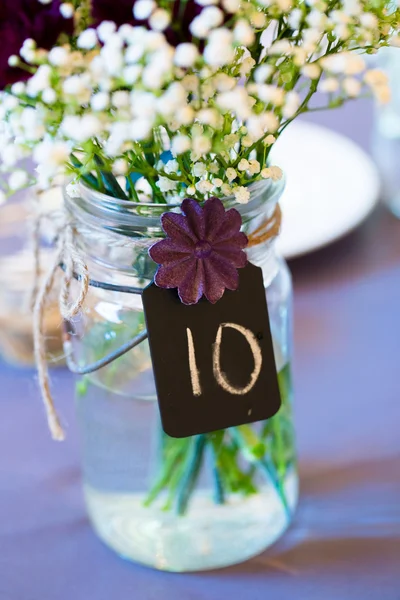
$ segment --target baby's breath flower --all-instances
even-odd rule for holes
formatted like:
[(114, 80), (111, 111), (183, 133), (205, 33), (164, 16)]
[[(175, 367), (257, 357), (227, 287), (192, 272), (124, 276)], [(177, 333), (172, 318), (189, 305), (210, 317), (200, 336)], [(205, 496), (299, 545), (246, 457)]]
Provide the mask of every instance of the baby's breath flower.
[(242, 204), (246, 204), (249, 200), (250, 196), (250, 192), (246, 188), (242, 186), (239, 186), (235, 188), (234, 187), (233, 192), (236, 201)]
[(166, 10), (161, 8), (157, 8), (149, 17), (149, 23), (151, 28), (156, 31), (164, 31), (168, 26), (170, 24), (171, 18), (170, 14)]
[(187, 68), (193, 66), (199, 55), (197, 47), (192, 43), (180, 43), (176, 48), (174, 57), (174, 61), (177, 66)]
[(191, 142), (189, 137), (185, 135), (179, 134), (172, 139), (171, 148), (172, 152), (176, 155), (182, 154), (188, 151), (191, 147)]
[(196, 163), (195, 163), (192, 169), (193, 174), (197, 177), (201, 177), (206, 171), (206, 165), (202, 162), (198, 162)]
[(253, 159), (249, 161), (248, 172), (252, 175), (260, 173), (260, 164), (258, 160)]
[(121, 158), (116, 160), (113, 165), (113, 173), (116, 175), (125, 175), (128, 171), (129, 167), (127, 162), (126, 160)]
[(261, 176), (265, 179), (272, 179), (273, 181), (277, 181), (281, 179), (282, 179), (283, 174), (282, 170), (279, 167), (275, 166), (270, 166), (272, 167), (265, 168), (261, 170)]
[(230, 167), (226, 170), (226, 171), (225, 175), (229, 182), (231, 182), (237, 177), (237, 173), (236, 170)]
[(213, 190), (213, 185), (210, 181), (206, 180), (202, 180), (198, 182), (197, 182), (195, 186), (198, 192), (202, 194), (207, 194)]
[(175, 190), (177, 185), (176, 182), (166, 177), (160, 176), (159, 177), (159, 178), (157, 182), (156, 181), (156, 185), (160, 190), (162, 192), (168, 192), (173, 191)]
[(238, 170), (241, 171), (246, 171), (248, 168), (249, 170), (249, 162), (245, 159), (241, 159), (238, 165)]
[(26, 172), (19, 169), (12, 172), (8, 180), (8, 184), (11, 191), (16, 191), (23, 188), (28, 182), (28, 176)]
[(221, 186), (221, 192), (227, 197), (231, 195), (232, 193), (232, 187), (229, 185), (225, 183)]
[(98, 41), (97, 34), (95, 29), (89, 28), (84, 31), (80, 34), (78, 38), (77, 43), (78, 48), (89, 50), (95, 47)]
[(177, 173), (179, 170), (179, 164), (177, 160), (173, 159), (174, 160), (170, 160), (165, 164), (164, 169), (165, 173), (169, 174), (173, 173)]
[(321, 72), (321, 69), (319, 65), (315, 63), (311, 63), (302, 67), (301, 71), (303, 75), (310, 78), (311, 79), (316, 79), (320, 76)]

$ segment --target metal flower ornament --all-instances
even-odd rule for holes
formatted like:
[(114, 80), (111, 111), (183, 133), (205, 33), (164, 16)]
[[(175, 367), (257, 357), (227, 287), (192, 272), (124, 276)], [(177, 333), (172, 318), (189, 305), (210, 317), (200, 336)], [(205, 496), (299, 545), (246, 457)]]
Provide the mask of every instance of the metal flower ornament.
[(196, 304), (203, 296), (210, 302), (214, 304), (223, 296), (225, 289), (236, 290), (239, 283), (238, 268), (243, 268), (247, 263), (247, 257), (244, 249), (248, 243), (247, 235), (240, 231), (243, 222), (238, 211), (232, 208), (226, 211), (222, 202), (217, 197), (212, 197), (201, 206), (195, 199), (185, 199), (181, 204), (181, 213), (164, 213), (161, 218), (162, 227), (167, 237), (153, 245), (149, 250), (150, 256), (159, 266), (154, 280), (157, 286), (164, 288), (177, 288), (180, 299), (186, 305)]

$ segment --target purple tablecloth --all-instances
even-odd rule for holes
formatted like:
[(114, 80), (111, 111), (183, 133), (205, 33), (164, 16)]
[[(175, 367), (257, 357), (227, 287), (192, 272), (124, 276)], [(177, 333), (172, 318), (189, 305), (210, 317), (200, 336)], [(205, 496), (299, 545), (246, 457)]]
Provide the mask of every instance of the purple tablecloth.
[[(96, 539), (86, 518), (80, 486), (79, 453), (72, 399), (73, 386), (70, 374), (60, 369), (53, 375), (63, 419), (68, 425), (68, 439), (63, 445), (50, 442), (33, 372), (0, 365), (0, 600), (154, 600), (220, 600), (227, 597), (236, 600), (371, 600), (400, 600), (400, 371), (399, 352), (400, 324), (400, 225), (381, 208), (355, 234), (325, 250), (291, 263), (295, 287), (295, 351), (296, 417), (301, 474), (301, 501), (293, 526), (280, 542), (264, 554), (240, 566), (202, 574), (173, 574), (157, 572), (121, 560)], [(349, 134), (365, 146), (368, 142), (371, 115), (368, 105), (356, 105), (317, 119)]]

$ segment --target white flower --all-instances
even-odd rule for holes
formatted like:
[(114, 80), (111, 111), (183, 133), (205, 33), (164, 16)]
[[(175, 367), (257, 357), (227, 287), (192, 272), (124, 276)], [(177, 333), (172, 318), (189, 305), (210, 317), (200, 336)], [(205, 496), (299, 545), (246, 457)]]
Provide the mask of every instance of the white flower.
[(224, 15), (222, 11), (218, 7), (214, 6), (206, 6), (201, 13), (200, 18), (205, 22), (207, 27), (210, 29), (217, 27), (222, 24), (224, 19)]
[(222, 93), (218, 95), (216, 101), (222, 110), (235, 112), (238, 117), (241, 121), (247, 118), (251, 115), (251, 105), (249, 96), (247, 90), (243, 87), (236, 87), (231, 91)]
[(171, 18), (170, 14), (166, 10), (161, 8), (157, 8), (151, 15), (149, 19), (149, 24), (151, 28), (155, 31), (164, 31), (168, 26), (170, 24)]
[(179, 169), (179, 164), (177, 160), (170, 160), (165, 164), (164, 169), (164, 170), (167, 174), (176, 173), (177, 173)]
[(201, 110), (197, 113), (197, 120), (201, 123), (211, 126), (215, 128), (217, 127), (220, 120), (220, 116), (218, 112), (214, 109), (210, 108), (206, 108)]
[(16, 191), (24, 187), (28, 182), (28, 176), (26, 172), (22, 170), (18, 169), (11, 173), (8, 182), (9, 187), (12, 191)]
[(321, 82), (319, 87), (322, 92), (328, 93), (332, 93), (338, 90), (339, 88), (339, 83), (337, 79), (332, 77), (328, 77)]
[(238, 170), (241, 171), (246, 171), (248, 168), (249, 170), (249, 162), (245, 159), (241, 159), (238, 165)]
[(112, 167), (113, 173), (118, 176), (124, 175), (127, 173), (128, 169), (128, 164), (126, 160), (121, 158), (116, 160), (115, 160)]
[(232, 187), (225, 183), (221, 186), (221, 190), (224, 195), (225, 196), (227, 197), (231, 195), (232, 193)]
[(141, 20), (147, 20), (155, 9), (157, 5), (154, 0), (137, 0), (133, 5), (133, 14), (136, 19)]
[(360, 17), (360, 21), (362, 25), (368, 29), (378, 29), (378, 20), (376, 16), (372, 13), (362, 13)]
[(193, 186), (188, 186), (186, 189), (186, 193), (191, 196), (195, 195), (196, 193), (196, 188)]
[(246, 188), (242, 186), (239, 186), (235, 188), (234, 187), (233, 192), (235, 199), (238, 203), (245, 204), (247, 203), (250, 197), (250, 193)]
[(234, 33), (234, 39), (240, 44), (245, 46), (249, 46), (253, 43), (255, 38), (255, 34), (253, 29), (247, 21), (243, 19), (236, 22), (233, 33)]
[(105, 92), (98, 92), (92, 96), (90, 103), (93, 110), (97, 111), (101, 111), (105, 110), (109, 107), (110, 99), (109, 94)]
[(263, 64), (256, 68), (254, 74), (254, 78), (256, 83), (263, 83), (271, 76), (273, 72), (273, 68), (272, 66), (267, 64)]
[(275, 143), (276, 141), (276, 137), (271, 134), (270, 134), (265, 137), (264, 142), (265, 145), (271, 145)]
[(171, 150), (174, 155), (179, 155), (184, 153), (190, 149), (191, 148), (191, 144), (190, 139), (189, 137), (185, 135), (179, 134), (172, 139), (171, 146)]
[(311, 79), (316, 79), (320, 76), (321, 72), (321, 69), (319, 65), (315, 63), (309, 63), (311, 64), (304, 65), (301, 70), (302, 74)]
[(240, 75), (243, 77), (248, 75), (251, 71), (256, 63), (254, 59), (251, 57), (245, 57), (247, 58), (243, 59), (240, 65)]
[(57, 100), (57, 95), (54, 89), (53, 89), (49, 87), (45, 89), (42, 93), (42, 101), (46, 104), (50, 105), (55, 103)]
[(133, 65), (126, 67), (123, 71), (122, 76), (124, 80), (128, 85), (132, 85), (133, 84), (137, 81), (141, 74), (142, 70), (142, 66), (140, 65)]
[(130, 104), (130, 95), (128, 91), (120, 90), (121, 91), (117, 91), (112, 94), (112, 104), (117, 108), (125, 108), (129, 106)]
[(192, 67), (196, 61), (199, 55), (198, 49), (194, 44), (190, 43), (182, 43), (177, 45), (176, 50), (175, 48), (174, 62), (177, 66), (185, 68)]
[(196, 155), (201, 156), (204, 154), (208, 153), (211, 149), (211, 140), (207, 137), (203, 135), (199, 135), (201, 136), (196, 136), (192, 141), (192, 147), (193, 151)]
[(216, 91), (221, 92), (226, 92), (232, 90), (236, 85), (236, 80), (233, 78), (222, 72), (221, 72), (214, 75), (213, 81)]
[(272, 179), (273, 181), (277, 181), (281, 179), (282, 179), (283, 173), (281, 169), (279, 167), (275, 166), (270, 166), (272, 167), (262, 169), (261, 172), (261, 176), (266, 179)]
[(26, 87), (24, 83), (22, 82), (17, 82), (12, 85), (11, 90), (14, 95), (21, 95), (25, 93)]
[(70, 59), (70, 55), (67, 49), (60, 46), (56, 46), (51, 49), (47, 56), (47, 58), (50, 64), (56, 67), (63, 67), (68, 64)]
[(33, 156), (34, 161), (39, 164), (43, 163), (46, 167), (50, 167), (53, 170), (62, 165), (68, 160), (70, 153), (70, 148), (68, 143), (60, 141), (45, 140), (34, 149)]
[(240, 10), (241, 0), (222, 0), (222, 5), (225, 11), (229, 13), (236, 13)]
[(282, 111), (282, 114), (285, 118), (290, 119), (294, 117), (298, 110), (300, 106), (301, 102), (300, 96), (294, 91), (290, 91), (286, 96), (285, 105)]
[(216, 67), (222, 67), (233, 60), (235, 51), (233, 45), (233, 33), (226, 28), (220, 28), (214, 30), (210, 33), (206, 47), (203, 54), (205, 61), (210, 65)]
[(233, 181), (237, 176), (237, 174), (236, 170), (230, 167), (226, 170), (226, 171), (225, 175), (229, 182)]
[(79, 186), (76, 182), (70, 182), (66, 187), (66, 192), (69, 197), (75, 199), (73, 198), (78, 198), (80, 197), (80, 193)]
[(197, 182), (195, 186), (199, 193), (204, 194), (206, 194), (213, 190), (213, 185), (210, 181), (204, 180), (200, 180), (202, 181)]
[(266, 103), (271, 103), (275, 106), (282, 106), (285, 100), (285, 91), (281, 88), (274, 85), (264, 84), (260, 84), (258, 87), (258, 95), (261, 100)]
[(175, 117), (177, 121), (180, 125), (188, 125), (192, 123), (194, 119), (195, 114), (193, 108), (190, 106), (183, 106), (182, 108), (178, 109), (175, 115)]
[(384, 85), (388, 85), (388, 78), (387, 74), (382, 71), (378, 69), (370, 69), (365, 73), (364, 78), (365, 82), (372, 87), (377, 86)]
[(150, 120), (146, 119), (134, 119), (131, 123), (129, 128), (130, 134), (131, 139), (135, 141), (139, 141), (147, 139), (150, 135), (153, 124)]
[(366, 67), (365, 61), (360, 55), (347, 52), (340, 52), (340, 53), (327, 56), (321, 59), (320, 62), (324, 69), (334, 74), (339, 74), (343, 73), (347, 75), (355, 75), (364, 71)]
[(251, 19), (251, 24), (257, 29), (264, 29), (267, 21), (266, 15), (262, 12), (254, 11), (251, 14), (250, 21)]
[(347, 95), (351, 98), (355, 98), (356, 97), (360, 94), (361, 90), (361, 82), (355, 78), (351, 77), (348, 77), (343, 80), (342, 85), (343, 89)]
[(279, 40), (273, 43), (269, 49), (268, 50), (268, 54), (273, 55), (282, 55), (291, 54), (292, 50), (292, 47), (289, 41), (282, 39), (284, 40)]
[(74, 13), (74, 8), (73, 4), (66, 2), (61, 4), (60, 8), (60, 12), (63, 17), (67, 19), (69, 19), (73, 17)]
[(4, 192), (0, 189), (0, 206), (5, 203), (7, 198)]
[(222, 179), (218, 178), (214, 178), (212, 182), (214, 186), (214, 188), (218, 189), (219, 187), (220, 189), (223, 184), (223, 183)]
[(77, 42), (77, 47), (84, 49), (89, 50), (95, 47), (98, 41), (97, 36), (96, 30), (92, 28), (88, 28), (79, 35)]
[(103, 42), (105, 42), (115, 33), (116, 29), (116, 25), (114, 22), (110, 21), (104, 21), (97, 27), (97, 31), (99, 39)]
[(50, 86), (51, 69), (49, 65), (43, 63), (38, 69), (34, 75), (28, 80), (27, 85), (27, 91), (28, 95), (33, 97), (44, 90)]
[(19, 60), (18, 56), (14, 55), (11, 55), (8, 59), (8, 65), (11, 67), (15, 67), (19, 64)]
[(260, 171), (260, 165), (259, 161), (253, 159), (249, 161), (249, 165), (248, 170), (251, 175), (258, 174)]
[(156, 185), (160, 190), (162, 192), (167, 192), (175, 190), (177, 185), (175, 181), (171, 180), (167, 177), (159, 176), (159, 178), (157, 182), (156, 181)]
[(197, 177), (201, 177), (206, 171), (206, 166), (205, 164), (201, 162), (196, 162), (198, 163), (195, 163), (192, 169), (193, 174)]
[(202, 39), (206, 38), (209, 33), (209, 28), (205, 20), (201, 18), (201, 15), (197, 15), (192, 21), (189, 28), (192, 35), (197, 38)]

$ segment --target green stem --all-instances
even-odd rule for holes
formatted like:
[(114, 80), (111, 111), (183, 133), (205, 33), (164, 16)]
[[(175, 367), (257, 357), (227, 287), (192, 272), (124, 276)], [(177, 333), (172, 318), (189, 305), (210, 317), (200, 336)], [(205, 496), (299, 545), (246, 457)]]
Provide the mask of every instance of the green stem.
[(187, 468), (182, 478), (181, 484), (177, 499), (177, 510), (178, 514), (183, 515), (187, 509), (191, 494), (194, 488), (199, 475), (203, 459), (204, 451), (207, 439), (205, 433), (194, 437), (187, 463)]

